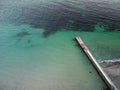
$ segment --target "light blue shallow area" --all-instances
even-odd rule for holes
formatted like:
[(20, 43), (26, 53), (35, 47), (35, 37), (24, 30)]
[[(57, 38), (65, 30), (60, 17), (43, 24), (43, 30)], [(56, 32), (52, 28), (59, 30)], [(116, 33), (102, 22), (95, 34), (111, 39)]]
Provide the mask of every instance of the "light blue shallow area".
[[(42, 35), (43, 30), (41, 29), (36, 29), (29, 27), (31, 26), (25, 25), (19, 26), (4, 24), (5, 25), (0, 25), (0, 90), (103, 90), (107, 87), (104, 83), (100, 78), (95, 70), (92, 66), (88, 59), (86, 57), (81, 50), (77, 45), (76, 41), (74, 40), (75, 36), (81, 35), (81, 32), (65, 31), (63, 30), (56, 33), (46, 38), (45, 39)], [(23, 30), (29, 32), (29, 34), (24, 36), (16, 36)], [(85, 35), (88, 34), (87, 32)]]

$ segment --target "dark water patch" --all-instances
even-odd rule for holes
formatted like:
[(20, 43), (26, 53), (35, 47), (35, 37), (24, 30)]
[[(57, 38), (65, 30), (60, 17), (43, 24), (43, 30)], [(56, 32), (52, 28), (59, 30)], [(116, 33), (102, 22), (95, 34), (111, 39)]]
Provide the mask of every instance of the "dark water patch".
[(98, 23), (102, 23), (103, 27), (105, 27), (105, 30), (102, 31), (111, 31), (120, 30), (120, 5), (119, 7), (120, 3), (110, 3), (112, 4), (102, 1), (104, 2), (87, 1), (89, 0), (84, 1), (80, 0), (74, 1), (68, 0), (66, 1), (55, 1), (51, 3), (46, 3), (42, 4), (38, 3), (22, 5), (11, 5), (7, 6), (7, 4), (3, 4), (2, 8), (0, 10), (0, 18), (1, 22), (14, 23), (18, 25), (26, 24), (30, 25), (35, 28), (42, 28), (44, 29), (43, 36), (46, 37), (64, 28), (70, 28), (66, 30), (86, 31), (95, 31), (95, 27)]
[(30, 44), (31, 42), (31, 40), (27, 40), (27, 43)]
[(30, 33), (26, 31), (23, 31), (18, 33), (13, 37), (18, 37), (22, 38), (22, 37), (30, 35)]
[(89, 71), (90, 74), (93, 72)]

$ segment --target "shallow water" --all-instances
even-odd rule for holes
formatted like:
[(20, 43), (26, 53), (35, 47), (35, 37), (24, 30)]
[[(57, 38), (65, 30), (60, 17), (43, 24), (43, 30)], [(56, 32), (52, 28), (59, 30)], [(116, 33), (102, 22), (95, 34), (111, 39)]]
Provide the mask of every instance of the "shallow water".
[[(22, 1), (15, 0), (9, 1), (5, 0), (1, 0), (0, 5), (1, 9), (0, 10), (0, 90), (105, 90), (107, 87), (104, 82), (100, 78), (95, 70), (74, 39), (77, 36), (81, 36), (84, 41), (95, 57), (99, 61), (110, 59), (116, 59), (120, 58), (120, 50), (119, 45), (120, 47), (119, 19), (118, 6), (113, 4), (112, 5), (117, 7), (112, 8), (109, 4), (99, 2), (99, 4), (94, 1), (90, 2), (90, 1), (83, 2), (82, 0), (78, 3), (78, 1), (62, 0), (55, 1), (53, 0), (43, 1), (33, 0), (35, 1), (21, 0)], [(112, 15), (108, 18), (100, 13), (105, 11), (104, 8), (100, 9), (100, 6), (97, 13), (93, 14), (95, 10), (91, 11), (94, 7), (97, 7), (101, 4), (108, 7), (109, 12), (105, 14), (109, 15), (115, 11)], [(112, 23), (108, 23), (108, 20), (112, 20)], [(115, 25), (115, 27), (110, 27), (111, 25)], [(85, 7), (90, 6), (91, 8), (87, 8)], [(113, 32), (107, 32), (111, 30)], [(94, 6), (92, 8), (91, 4)]]
[[(52, 35), (45, 39), (42, 35), (43, 30), (33, 28), (27, 25), (18, 26), (12, 25), (7, 25), (9, 24), (5, 25), (1, 25), (0, 28), (1, 33), (0, 34), (0, 65), (0, 80), (1, 80), (0, 84), (1, 90), (34, 90), (32, 89), (39, 90), (39, 89), (46, 90), (74, 90), (103, 90), (107, 87), (105, 85), (96, 72), (89, 61), (77, 45), (78, 44), (74, 41), (75, 36), (81, 36), (85, 41), (88, 40), (88, 41), (93, 38), (93, 34), (97, 36), (98, 35), (103, 34), (101, 33), (94, 33), (67, 31), (62, 30)], [(20, 35), (21, 30), (23, 30), (29, 32), (29, 34)], [(86, 35), (88, 35), (89, 39), (85, 39)], [(91, 46), (90, 42), (86, 43), (90, 46)]]

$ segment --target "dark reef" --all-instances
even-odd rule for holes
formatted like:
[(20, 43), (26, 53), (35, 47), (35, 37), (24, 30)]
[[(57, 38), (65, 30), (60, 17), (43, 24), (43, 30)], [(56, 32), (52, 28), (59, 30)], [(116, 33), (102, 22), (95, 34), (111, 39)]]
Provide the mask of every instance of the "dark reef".
[[(36, 3), (29, 5), (30, 4), (20, 5), (12, 5), (4, 3), (4, 1), (2, 0), (3, 2), (0, 8), (0, 23), (13, 23), (19, 25), (25, 24), (30, 25), (34, 28), (42, 28), (45, 30), (43, 34), (44, 37), (46, 37), (52, 34), (61, 29), (65, 29), (79, 31), (94, 31), (95, 25), (100, 24), (99, 26), (105, 28), (105, 31), (120, 31), (120, 3), (116, 3), (100, 2), (95, 2), (88, 0), (83, 0), (85, 1), (80, 0), (74, 1), (74, 2), (71, 0), (62, 1), (64, 2), (57, 1), (50, 3)], [(16, 1), (18, 0), (14, 0)]]

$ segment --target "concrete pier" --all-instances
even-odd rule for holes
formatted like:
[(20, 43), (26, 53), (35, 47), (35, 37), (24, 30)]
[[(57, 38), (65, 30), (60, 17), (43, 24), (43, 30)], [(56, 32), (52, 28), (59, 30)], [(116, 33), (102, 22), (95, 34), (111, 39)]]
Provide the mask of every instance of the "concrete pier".
[(115, 85), (114, 85), (110, 79), (102, 69), (101, 67), (96, 60), (88, 48), (85, 44), (80, 37), (76, 37), (76, 39), (78, 43), (84, 52), (87, 56), (94, 67), (97, 71), (98, 73), (106, 84), (110, 89), (111, 90), (118, 90)]

